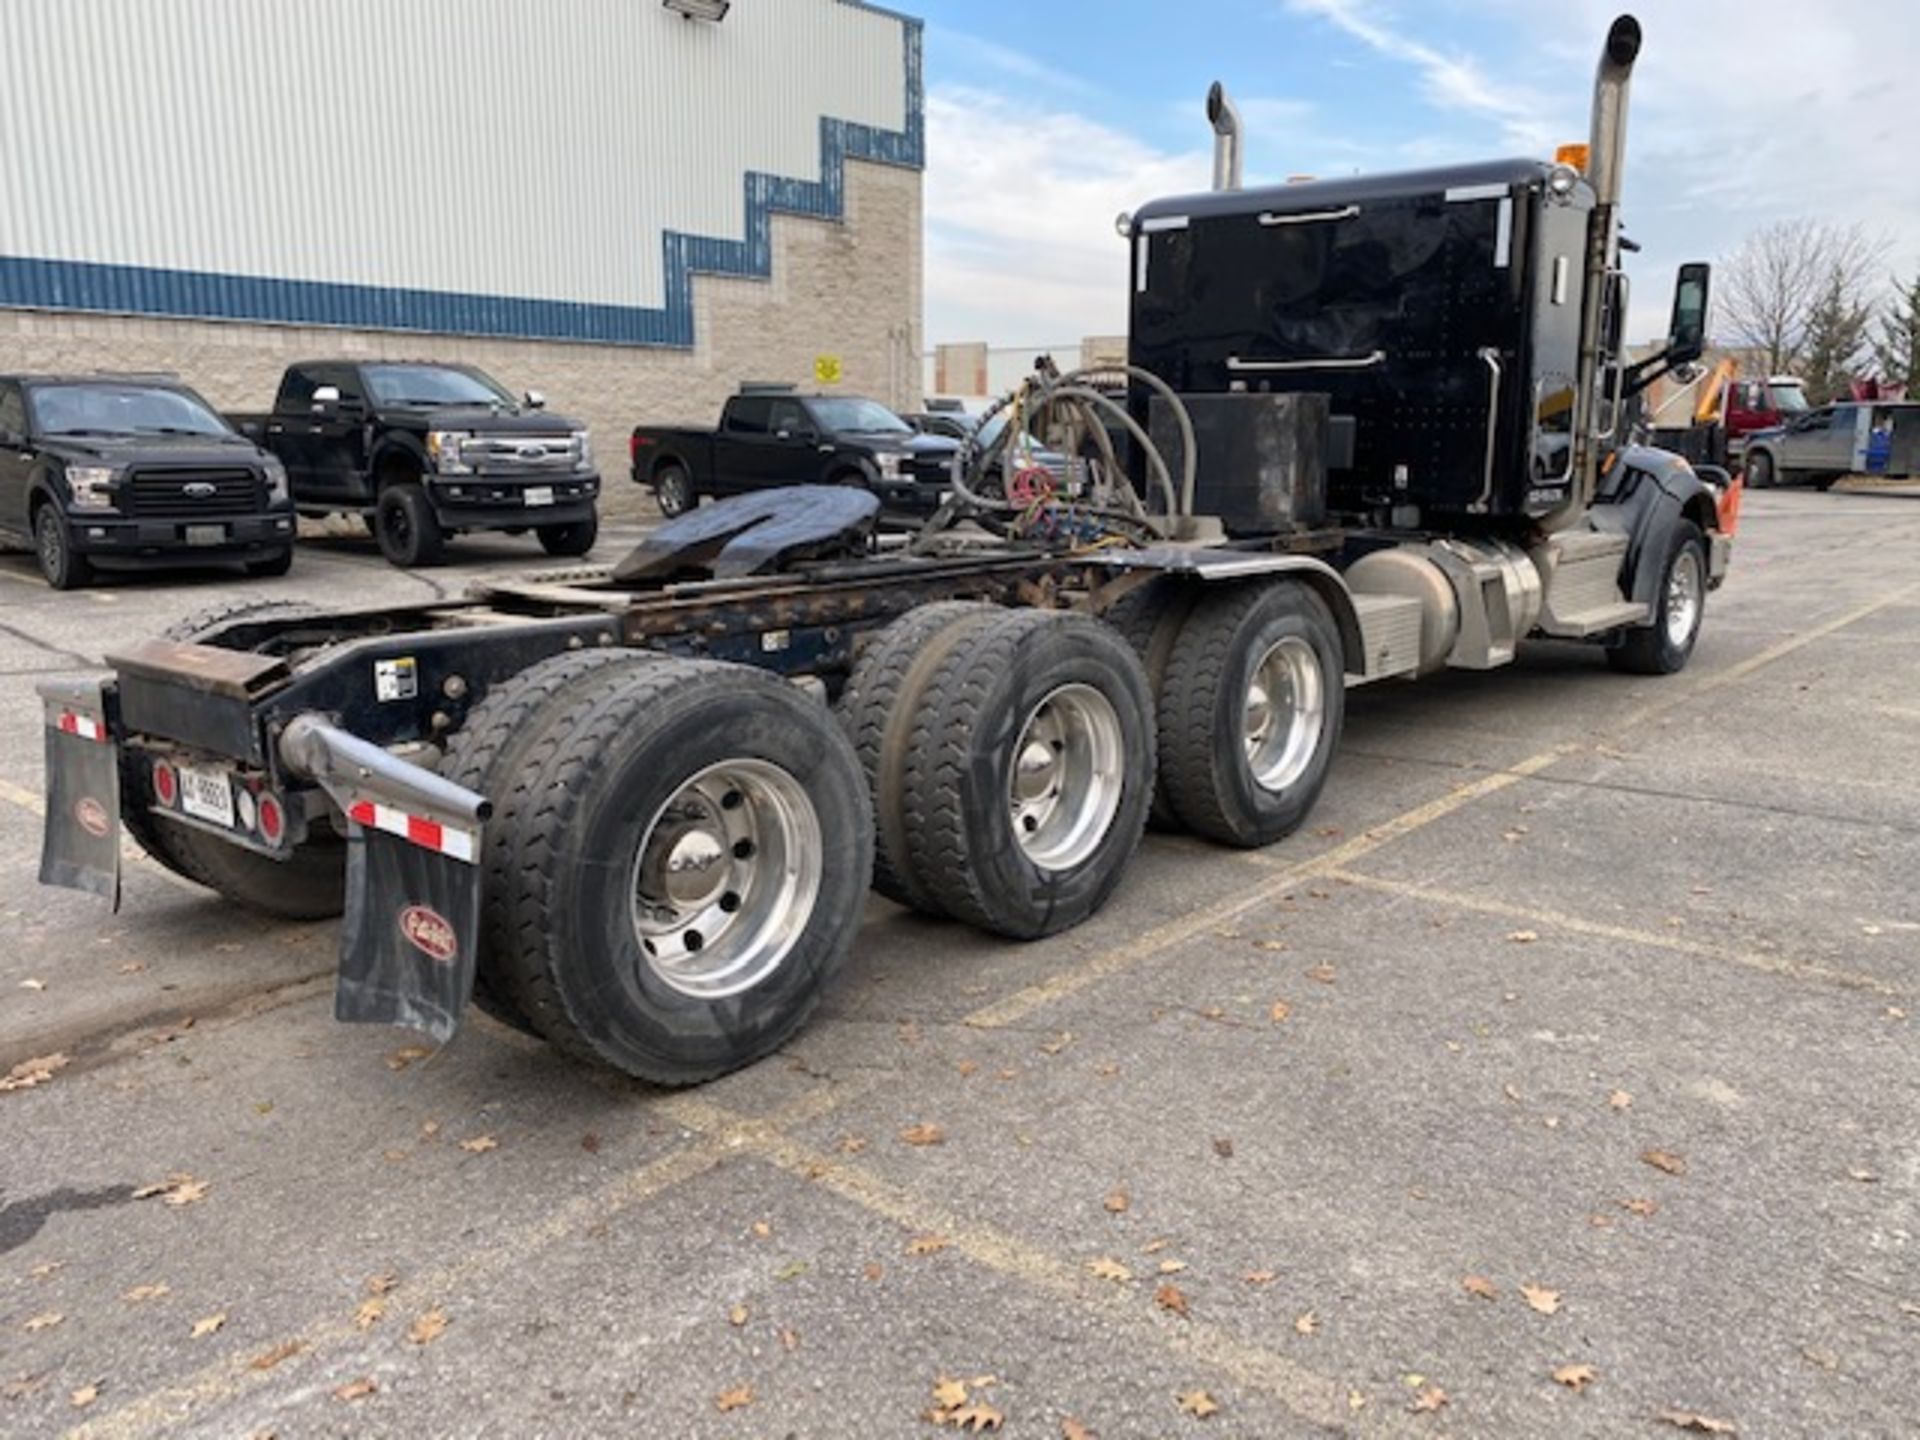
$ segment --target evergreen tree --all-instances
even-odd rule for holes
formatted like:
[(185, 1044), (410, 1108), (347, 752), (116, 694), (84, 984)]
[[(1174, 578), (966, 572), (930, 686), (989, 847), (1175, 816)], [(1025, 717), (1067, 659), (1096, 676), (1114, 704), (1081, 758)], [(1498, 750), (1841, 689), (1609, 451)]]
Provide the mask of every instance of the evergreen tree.
[(1847, 398), (1858, 360), (1866, 347), (1872, 311), (1869, 305), (1854, 298), (1855, 290), (1844, 274), (1835, 269), (1813, 303), (1807, 317), (1801, 373), (1813, 403), (1820, 404)]
[(1879, 331), (1873, 342), (1874, 361), (1879, 378), (1890, 383), (1907, 385), (1911, 398), (1920, 398), (1912, 392), (1920, 389), (1920, 272), (1916, 272), (1912, 281), (1896, 290), (1880, 320)]

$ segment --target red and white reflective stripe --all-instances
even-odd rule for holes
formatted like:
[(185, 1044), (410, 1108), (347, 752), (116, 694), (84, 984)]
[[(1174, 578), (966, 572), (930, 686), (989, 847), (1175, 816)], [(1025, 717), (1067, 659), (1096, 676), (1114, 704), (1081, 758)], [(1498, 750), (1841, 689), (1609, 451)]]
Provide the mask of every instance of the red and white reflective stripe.
[(358, 800), (349, 807), (347, 816), (357, 824), (395, 835), (423, 848), (469, 863), (475, 860), (476, 837), (474, 833), (392, 807), (367, 800)]
[(58, 713), (54, 727), (64, 733), (98, 743), (106, 743), (109, 739), (106, 725), (85, 714), (64, 710)]

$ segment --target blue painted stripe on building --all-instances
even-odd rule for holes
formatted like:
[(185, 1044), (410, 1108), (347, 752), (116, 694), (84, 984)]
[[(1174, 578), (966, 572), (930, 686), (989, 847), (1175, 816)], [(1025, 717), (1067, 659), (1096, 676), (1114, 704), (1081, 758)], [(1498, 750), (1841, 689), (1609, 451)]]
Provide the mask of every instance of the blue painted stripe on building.
[[(921, 21), (900, 17), (905, 34), (906, 129), (896, 132), (823, 116), (819, 181), (751, 172), (744, 178), (745, 239), (664, 233), (664, 305), (659, 309), (53, 260), (0, 256), (0, 308), (44, 309), (636, 346), (688, 348), (694, 344), (693, 277), (696, 273), (765, 280), (772, 272), (772, 215), (779, 212), (837, 221), (845, 214), (845, 161), (850, 158), (915, 169), (925, 165), (923, 30)], [(880, 9), (857, 0), (841, 0), (860, 9)]]

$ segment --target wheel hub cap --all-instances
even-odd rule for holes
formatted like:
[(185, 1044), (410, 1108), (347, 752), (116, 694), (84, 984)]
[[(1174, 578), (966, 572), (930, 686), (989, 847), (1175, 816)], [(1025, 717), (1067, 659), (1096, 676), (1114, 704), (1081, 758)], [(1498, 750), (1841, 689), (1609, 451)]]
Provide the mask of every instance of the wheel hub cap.
[(717, 999), (747, 991), (771, 975), (791, 952), (812, 915), (821, 884), (823, 845), (818, 815), (800, 783), (784, 769), (767, 761), (740, 759), (712, 766), (689, 779), (656, 813), (640, 839), (633, 862), (631, 920), (646, 968), (671, 988), (698, 999)]
[(1030, 713), (1015, 747), (1009, 794), (1013, 833), (1026, 858), (1040, 870), (1063, 872), (1083, 863), (1098, 848), (1119, 809), (1124, 779), (1123, 741), (1118, 716), (1108, 699), (1093, 687), (1076, 684), (1055, 689)]
[(1669, 643), (1677, 647), (1684, 647), (1691, 638), (1701, 618), (1703, 585), (1699, 558), (1696, 550), (1687, 547), (1678, 556), (1668, 579), (1666, 602), (1666, 626)]
[(1297, 782), (1310, 766), (1318, 746), (1325, 705), (1324, 682), (1318, 655), (1304, 639), (1288, 635), (1269, 648), (1253, 668), (1243, 703), (1242, 734), (1245, 753), (1255, 782), (1265, 789), (1278, 792)]

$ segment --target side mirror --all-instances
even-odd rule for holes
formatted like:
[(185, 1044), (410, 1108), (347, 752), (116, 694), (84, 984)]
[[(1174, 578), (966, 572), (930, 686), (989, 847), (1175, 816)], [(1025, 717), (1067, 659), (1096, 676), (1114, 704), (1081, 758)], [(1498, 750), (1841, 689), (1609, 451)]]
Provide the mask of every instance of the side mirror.
[(1700, 357), (1705, 351), (1711, 267), (1704, 263), (1689, 263), (1680, 267), (1676, 286), (1667, 347), (1667, 359), (1673, 363), (1689, 362)]
[(317, 386), (311, 397), (311, 407), (316, 412), (337, 408), (341, 400), (341, 393), (338, 387), (330, 385)]
[(546, 398), (542, 392), (529, 389), (524, 394), (524, 403), (527, 409), (540, 410), (546, 407)]

